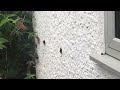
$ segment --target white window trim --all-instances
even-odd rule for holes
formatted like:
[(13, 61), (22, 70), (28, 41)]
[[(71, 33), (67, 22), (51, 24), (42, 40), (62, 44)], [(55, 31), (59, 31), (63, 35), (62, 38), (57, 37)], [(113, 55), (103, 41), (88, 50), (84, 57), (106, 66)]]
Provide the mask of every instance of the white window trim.
[(108, 54), (114, 57), (115, 58), (119, 59), (120, 61), (120, 39), (117, 39), (115, 36), (115, 12), (113, 11), (106, 11), (105, 14), (105, 36), (106, 50), (105, 49), (106, 53), (107, 54)]
[(105, 49), (105, 54), (97, 55), (99, 54), (94, 54), (90, 55), (90, 59), (94, 61), (98, 64), (111, 71), (115, 74), (120, 76), (120, 40), (116, 38), (115, 37), (115, 16), (114, 11), (106, 11), (104, 12), (105, 28), (104, 26), (105, 32), (105, 43), (106, 49), (105, 47), (106, 51)]
[(90, 54), (90, 59), (97, 63), (97, 64), (101, 66), (107, 70), (108, 70), (115, 74), (116, 75), (120, 76), (120, 61), (106, 54), (103, 55), (93, 54), (91, 56)]

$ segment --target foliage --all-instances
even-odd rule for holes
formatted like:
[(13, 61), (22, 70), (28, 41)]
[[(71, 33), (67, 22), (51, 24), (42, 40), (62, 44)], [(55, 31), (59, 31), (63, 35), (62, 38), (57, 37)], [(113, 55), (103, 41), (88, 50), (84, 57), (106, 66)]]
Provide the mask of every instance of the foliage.
[(5, 43), (9, 41), (5, 39), (0, 37), (0, 49), (6, 48), (6, 46), (2, 45)]
[(0, 77), (2, 77), (4, 79), (25, 79), (23, 78), (35, 79), (35, 62), (37, 55), (35, 51), (35, 40), (36, 34), (37, 33), (33, 32), (32, 21), (32, 14), (28, 13), (30, 12), (20, 11), (1, 11), (0, 14)]

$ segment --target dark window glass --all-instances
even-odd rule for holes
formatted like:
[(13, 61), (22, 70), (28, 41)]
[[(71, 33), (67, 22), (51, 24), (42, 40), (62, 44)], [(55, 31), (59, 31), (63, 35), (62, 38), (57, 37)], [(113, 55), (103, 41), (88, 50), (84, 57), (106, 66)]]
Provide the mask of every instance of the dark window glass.
[(119, 38), (120, 40), (120, 11), (115, 11), (115, 27), (116, 31), (115, 29), (115, 34), (116, 38)]

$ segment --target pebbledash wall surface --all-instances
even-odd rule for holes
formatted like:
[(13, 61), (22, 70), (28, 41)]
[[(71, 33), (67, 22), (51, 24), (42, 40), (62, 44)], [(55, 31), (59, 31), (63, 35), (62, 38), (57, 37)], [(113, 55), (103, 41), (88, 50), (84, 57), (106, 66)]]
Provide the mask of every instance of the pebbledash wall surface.
[[(38, 79), (120, 79), (120, 77), (117, 76), (97, 64), (89, 59), (89, 55), (93, 53), (96, 53), (101, 54), (105, 50), (104, 29), (104, 11), (35, 11), (33, 17), (33, 21), (34, 29), (37, 33), (40, 39), (40, 44), (37, 45), (37, 50), (39, 57), (39, 61), (36, 68), (37, 76)], [(60, 52), (60, 51), (60, 47), (62, 50), (62, 56)], [(45, 46), (43, 42), (43, 41), (45, 41)]]

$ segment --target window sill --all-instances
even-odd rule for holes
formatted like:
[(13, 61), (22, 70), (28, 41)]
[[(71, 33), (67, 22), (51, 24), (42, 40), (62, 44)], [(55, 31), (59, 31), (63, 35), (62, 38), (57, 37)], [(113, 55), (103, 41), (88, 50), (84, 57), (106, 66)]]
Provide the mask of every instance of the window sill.
[(120, 61), (119, 60), (112, 57), (106, 54), (104, 55), (92, 54), (91, 56), (90, 54), (90, 59), (97, 63), (98, 64), (102, 66), (106, 69), (114, 73), (119, 76), (120, 76)]

